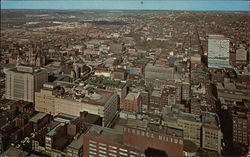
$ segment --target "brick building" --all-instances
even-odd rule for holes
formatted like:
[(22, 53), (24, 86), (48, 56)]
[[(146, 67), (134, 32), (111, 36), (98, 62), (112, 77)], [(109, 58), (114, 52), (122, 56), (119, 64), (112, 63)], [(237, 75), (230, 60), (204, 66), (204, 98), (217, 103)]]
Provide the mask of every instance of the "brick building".
[(247, 118), (247, 113), (245, 112), (236, 112), (236, 113), (232, 115), (233, 123), (233, 142), (237, 143), (241, 143), (247, 146), (248, 144), (249, 146), (249, 141), (250, 137), (249, 132), (250, 132), (249, 123), (250, 120), (248, 116)]
[(123, 141), (122, 132), (121, 130), (107, 128), (99, 126), (92, 126), (86, 134), (84, 135), (83, 140), (84, 141), (83, 148), (84, 151), (83, 156), (96, 157), (96, 156), (105, 157), (109, 157), (128, 156), (138, 156), (136, 157), (144, 156), (144, 152), (143, 148), (139, 146), (135, 147), (127, 145), (124, 145)]
[(121, 108), (125, 111), (130, 112), (140, 112), (141, 108), (140, 110), (141, 106), (141, 98), (140, 93), (134, 93), (130, 92), (125, 98), (123, 103), (122, 104)]

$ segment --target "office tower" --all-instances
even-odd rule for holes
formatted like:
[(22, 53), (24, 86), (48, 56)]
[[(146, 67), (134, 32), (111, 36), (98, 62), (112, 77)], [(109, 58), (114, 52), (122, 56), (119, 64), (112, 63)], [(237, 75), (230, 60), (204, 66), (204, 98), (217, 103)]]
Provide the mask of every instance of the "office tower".
[(211, 68), (229, 68), (231, 67), (229, 64), (229, 57), (230, 43), (229, 39), (226, 38), (222, 35), (209, 35), (208, 40), (208, 67)]
[(44, 83), (48, 82), (48, 75), (46, 70), (44, 69), (39, 68), (35, 68), (31, 66), (18, 66), (15, 68), (13, 68), (6, 71), (6, 90), (5, 95), (7, 99), (18, 100), (22, 100), (35, 103), (34, 102), (35, 98), (35, 92), (39, 91), (42, 87)]

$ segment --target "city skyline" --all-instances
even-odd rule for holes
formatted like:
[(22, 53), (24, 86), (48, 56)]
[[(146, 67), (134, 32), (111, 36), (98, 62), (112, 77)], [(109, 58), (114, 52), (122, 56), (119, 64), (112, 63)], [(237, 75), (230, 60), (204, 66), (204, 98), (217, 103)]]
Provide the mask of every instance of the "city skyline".
[[(250, 156), (250, 59), (249, 12), (243, 11), (206, 11), (206, 9), (222, 9), (245, 8), (243, 1), (221, 1), (216, 3), (207, 1), (182, 1), (118, 0), (116, 4), (109, 0), (79, 1), (21, 1), (6, 1), (11, 4), (4, 7), (17, 8), (29, 7), (34, 9), (1, 9), (0, 63), (0, 153), (4, 156), (112, 157), (147, 157), (151, 156), (170, 157), (238, 156)], [(166, 11), (167, 8), (182, 9), (187, 7), (203, 11)], [(88, 8), (88, 10), (77, 10), (76, 3), (81, 8)], [(44, 7), (53, 9), (35, 9)], [(122, 10), (126, 8), (132, 10)]]

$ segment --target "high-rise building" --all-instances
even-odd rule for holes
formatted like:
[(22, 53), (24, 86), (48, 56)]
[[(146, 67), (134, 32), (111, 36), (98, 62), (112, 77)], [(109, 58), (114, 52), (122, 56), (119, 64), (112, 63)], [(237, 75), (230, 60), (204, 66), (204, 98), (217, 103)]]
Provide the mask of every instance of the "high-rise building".
[(231, 67), (229, 63), (229, 58), (230, 42), (228, 38), (226, 38), (222, 35), (209, 35), (208, 38), (208, 67), (211, 68), (229, 68)]
[(248, 145), (250, 144), (249, 142), (249, 138), (250, 134), (249, 136), (250, 129), (248, 125), (250, 120), (248, 117), (246, 111), (245, 113), (243, 112), (236, 112), (236, 113), (232, 115), (233, 123), (233, 142), (238, 143), (245, 144), (243, 145)]
[(30, 66), (18, 66), (15, 68), (11, 68), (13, 69), (6, 70), (6, 90), (5, 95), (7, 99), (18, 100), (22, 100), (34, 103), (35, 99), (35, 92), (39, 91), (48, 80), (48, 74), (46, 70), (45, 69), (37, 68)]

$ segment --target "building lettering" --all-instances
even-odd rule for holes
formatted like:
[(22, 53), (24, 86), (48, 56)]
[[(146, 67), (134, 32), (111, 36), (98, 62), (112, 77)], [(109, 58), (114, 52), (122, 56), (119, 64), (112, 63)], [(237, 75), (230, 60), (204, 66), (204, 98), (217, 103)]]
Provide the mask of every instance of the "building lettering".
[(124, 132), (135, 134), (139, 136), (146, 136), (146, 137), (155, 139), (155, 138), (161, 141), (164, 141), (173, 143), (183, 145), (183, 140), (175, 138), (170, 137), (163, 135), (158, 135), (154, 133), (151, 133), (147, 131), (146, 132), (144, 131), (138, 130), (136, 129), (124, 128)]

